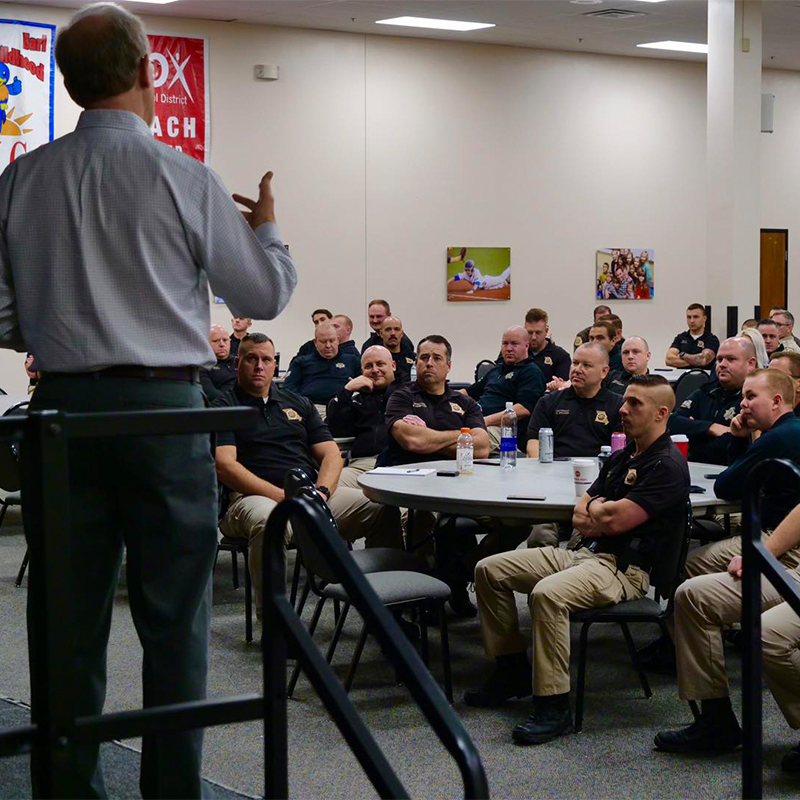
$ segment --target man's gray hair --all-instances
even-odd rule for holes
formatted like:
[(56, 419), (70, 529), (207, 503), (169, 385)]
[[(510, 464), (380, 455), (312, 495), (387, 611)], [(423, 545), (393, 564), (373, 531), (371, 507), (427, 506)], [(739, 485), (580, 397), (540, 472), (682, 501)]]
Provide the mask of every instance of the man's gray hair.
[[(103, 100), (122, 94), (134, 86), (141, 58), (149, 54), (149, 44), (144, 26), (139, 18), (114, 3), (102, 2), (88, 6), (77, 13), (66, 26), (59, 31), (55, 48), (55, 57), (69, 93), (75, 102), (85, 108)], [(89, 17), (101, 17), (104, 24), (88, 26), (80, 24)]]

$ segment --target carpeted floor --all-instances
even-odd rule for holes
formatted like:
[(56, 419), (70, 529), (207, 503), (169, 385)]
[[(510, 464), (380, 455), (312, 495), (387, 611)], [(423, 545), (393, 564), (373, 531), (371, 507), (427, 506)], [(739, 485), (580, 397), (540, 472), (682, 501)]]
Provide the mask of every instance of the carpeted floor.
[[(674, 678), (652, 676), (653, 699), (644, 699), (619, 632), (596, 625), (591, 634), (584, 731), (535, 748), (519, 748), (510, 742), (510, 728), (527, 715), (529, 701), (517, 701), (495, 711), (469, 709), (460, 702), (461, 692), (481, 681), (490, 667), (482, 651), (477, 620), (453, 621), (450, 630), (456, 708), (480, 751), (493, 797), (655, 798), (674, 797), (733, 798), (741, 795), (740, 762), (738, 754), (709, 758), (682, 758), (654, 752), (651, 742), (656, 731), (690, 722), (689, 708), (678, 700)], [(402, 686), (393, 684), (393, 674), (374, 643), (368, 643), (350, 696), (413, 797), (455, 797), (463, 794), (457, 769)], [(375, 797), (374, 791), (308, 683), (301, 677), (295, 699), (289, 702), (290, 793), (306, 798)], [(243, 589), (232, 590), (228, 554), (223, 554), (217, 569), (211, 643), (210, 694), (220, 696), (260, 691), (260, 656), (258, 646), (245, 644)], [(29, 695), (24, 629), (25, 586), (16, 590), (13, 582), (24, 552), (19, 516), (10, 512), (0, 532), (0, 695), (27, 702)], [(263, 735), (261, 725), (252, 723), (208, 729), (204, 754), (204, 777), (247, 795), (258, 796), (263, 792)], [(140, 681), (141, 660), (123, 581), (118, 596), (109, 649), (108, 711), (134, 708), (141, 702)], [(764, 796), (771, 798), (798, 797), (800, 779), (783, 776), (779, 768), (781, 756), (798, 741), (798, 733), (789, 729), (768, 692), (764, 695)], [(106, 779), (117, 797), (137, 796), (134, 774), (111, 765)], [(350, 620), (335, 660), (337, 673), (343, 678), (359, 629), (357, 618)], [(8, 784), (0, 761), (0, 800), (25, 796), (25, 788)], [(431, 662), (435, 677), (441, 676), (436, 632), (431, 637)], [(332, 613), (323, 617), (317, 639), (325, 643), (332, 633)], [(733, 650), (728, 659), (733, 687), (738, 687), (740, 664)], [(654, 637), (648, 628), (634, 628), (634, 638), (642, 645)], [(738, 707), (738, 689), (733, 702)]]

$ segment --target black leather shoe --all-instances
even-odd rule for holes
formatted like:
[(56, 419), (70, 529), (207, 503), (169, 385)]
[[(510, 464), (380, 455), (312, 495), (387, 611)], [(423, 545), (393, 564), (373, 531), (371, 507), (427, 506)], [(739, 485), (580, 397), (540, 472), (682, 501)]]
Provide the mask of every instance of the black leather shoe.
[(781, 764), (782, 771), (791, 774), (800, 775), (800, 744), (798, 744), (783, 757)]
[(478, 614), (477, 609), (470, 599), (466, 586), (460, 586), (454, 589), (451, 585), (451, 596), (449, 600), (450, 607), (457, 616), (463, 618), (473, 618)]
[(519, 666), (511, 667), (498, 666), (484, 685), (480, 688), (466, 691), (463, 698), (465, 704), (472, 707), (487, 708), (494, 708), (499, 706), (509, 699), (526, 697), (532, 695), (532, 687), (531, 668), (527, 661), (527, 657), (521, 656)]
[(666, 675), (677, 675), (676, 657), (674, 644), (670, 638), (662, 636), (662, 637), (638, 652), (642, 666), (646, 671)]
[(742, 743), (742, 733), (737, 721), (724, 725), (714, 725), (702, 718), (683, 729), (659, 732), (655, 737), (654, 742), (656, 748), (662, 751), (680, 753), (720, 753), (731, 752), (737, 749)]
[(526, 745), (540, 744), (545, 743), (559, 736), (573, 731), (573, 723), (571, 711), (568, 703), (564, 705), (537, 705), (526, 721), (515, 726), (512, 732), (513, 739), (517, 744)]

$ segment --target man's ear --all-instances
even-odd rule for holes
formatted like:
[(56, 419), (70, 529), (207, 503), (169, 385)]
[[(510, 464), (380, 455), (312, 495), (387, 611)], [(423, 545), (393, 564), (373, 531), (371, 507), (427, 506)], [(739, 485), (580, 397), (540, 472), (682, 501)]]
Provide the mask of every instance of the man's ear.
[(140, 60), (137, 75), (137, 82), (140, 88), (150, 88), (153, 83), (152, 63), (149, 54), (144, 56)]

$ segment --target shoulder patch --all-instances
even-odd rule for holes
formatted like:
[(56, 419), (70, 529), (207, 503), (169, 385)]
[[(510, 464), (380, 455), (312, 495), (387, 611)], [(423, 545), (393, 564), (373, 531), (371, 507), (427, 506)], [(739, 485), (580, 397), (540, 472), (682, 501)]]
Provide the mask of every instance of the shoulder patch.
[(682, 408), (684, 408), (688, 409), (692, 407), (692, 400), (690, 399), (686, 399), (681, 405)]
[(463, 415), (464, 414), (464, 410), (459, 404), (454, 402), (450, 402), (450, 407), (453, 412), (456, 413)]
[(634, 485), (637, 479), (637, 469), (629, 469), (625, 478), (624, 483), (629, 486)]
[(602, 410), (597, 410), (596, 415), (595, 422), (605, 425), (611, 424), (608, 417), (607, 412)]
[(282, 409), (286, 416), (288, 420), (302, 422), (303, 418), (295, 409), (291, 408), (284, 408)]
[(544, 360), (544, 364), (548, 366), (552, 366), (553, 365), (553, 361), (552, 357), (548, 356), (545, 356)]
[(506, 380), (510, 380), (512, 379), (514, 375), (514, 371), (510, 371), (505, 377)]

